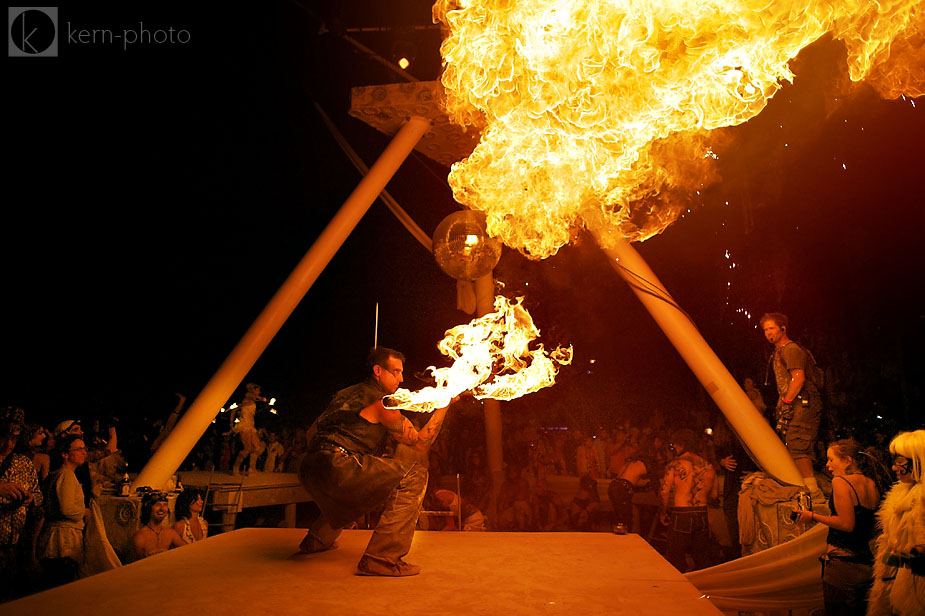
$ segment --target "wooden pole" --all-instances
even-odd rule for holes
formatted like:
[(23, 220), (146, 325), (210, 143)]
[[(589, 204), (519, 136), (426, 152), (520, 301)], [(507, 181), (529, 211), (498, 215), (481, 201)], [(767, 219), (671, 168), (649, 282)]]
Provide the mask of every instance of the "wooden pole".
[(161, 490), (207, 429), (222, 406), (242, 381), (300, 301), (424, 134), (430, 125), (429, 120), (412, 116), (400, 130), (267, 305), (135, 479), (131, 487), (147, 486)]
[[(497, 523), (497, 499), (504, 476), (502, 426), (500, 402), (494, 399), (484, 399), (483, 407), (486, 443), (486, 458), (492, 481), (491, 496), (487, 514), (493, 522)], [(494, 310), (494, 287), (493, 274), (489, 273), (474, 281), (476, 300), (476, 317), (484, 316)]]
[(610, 257), (611, 264), (626, 281), (723, 413), (762, 469), (782, 483), (800, 486), (804, 485), (803, 477), (783, 443), (701, 335), (692, 321), (681, 309), (636, 250), (625, 239), (608, 236), (605, 240), (598, 238), (598, 242)]

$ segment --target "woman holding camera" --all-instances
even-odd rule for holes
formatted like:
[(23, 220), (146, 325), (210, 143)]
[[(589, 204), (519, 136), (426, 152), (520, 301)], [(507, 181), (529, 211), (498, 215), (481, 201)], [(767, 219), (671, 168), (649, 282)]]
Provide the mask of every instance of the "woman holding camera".
[(821, 556), (823, 591), (826, 614), (850, 614), (865, 615), (867, 607), (867, 595), (872, 583), (873, 555), (870, 548), (877, 508), (880, 502), (881, 486), (884, 476), (879, 464), (869, 453), (860, 450), (860, 446), (853, 438), (834, 441), (827, 449), (827, 468), (833, 474), (832, 487), (833, 491), (830, 507), (832, 515), (821, 515), (805, 510), (797, 510), (795, 514), (800, 522), (819, 522), (829, 527), (826, 552)]

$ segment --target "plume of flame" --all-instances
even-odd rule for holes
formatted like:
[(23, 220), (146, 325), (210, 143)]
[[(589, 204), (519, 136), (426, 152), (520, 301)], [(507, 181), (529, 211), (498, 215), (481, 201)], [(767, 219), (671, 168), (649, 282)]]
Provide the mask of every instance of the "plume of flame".
[(712, 129), (740, 124), (759, 113), (782, 84), (794, 77), (787, 64), (807, 45), (827, 34), (845, 42), (850, 77), (856, 81), (868, 78), (884, 97), (925, 94), (925, 0), (885, 0), (879, 3), (844, 0), (436, 0), (434, 18), (445, 25), (443, 82), (448, 113), (455, 122), (482, 130), (481, 141), (470, 156), (452, 167), (449, 180), (457, 201), (487, 214), (487, 232), (533, 259), (553, 255), (582, 227), (592, 228), (599, 237), (614, 234), (631, 241), (641, 241), (663, 231), (682, 212), (682, 196), (713, 181)]
[(450, 329), (438, 344), (440, 352), (454, 361), (451, 366), (443, 368), (428, 367), (437, 384), (414, 392), (401, 388), (383, 401), (387, 407), (418, 412), (429, 412), (447, 406), (455, 396), (468, 391), (477, 399), (511, 400), (554, 384), (559, 366), (568, 365), (572, 359), (572, 348), (559, 347), (547, 353), (541, 343), (533, 351), (529, 347), (540, 334), (527, 310), (522, 305), (522, 297), (512, 302), (501, 295), (495, 297), (494, 311), (463, 325)]

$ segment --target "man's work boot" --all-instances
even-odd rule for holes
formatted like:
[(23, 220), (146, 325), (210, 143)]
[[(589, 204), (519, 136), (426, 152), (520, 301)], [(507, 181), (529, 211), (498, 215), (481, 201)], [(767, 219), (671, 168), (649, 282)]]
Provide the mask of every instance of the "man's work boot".
[(300, 544), (299, 549), (299, 553), (304, 554), (310, 554), (334, 549), (337, 547), (337, 543), (335, 542), (328, 546), (326, 546), (309, 532), (308, 531)]
[(368, 554), (364, 554), (358, 564), (356, 574), (364, 576), (377, 576), (400, 577), (416, 575), (420, 573), (420, 567), (406, 562), (399, 558), (397, 562)]

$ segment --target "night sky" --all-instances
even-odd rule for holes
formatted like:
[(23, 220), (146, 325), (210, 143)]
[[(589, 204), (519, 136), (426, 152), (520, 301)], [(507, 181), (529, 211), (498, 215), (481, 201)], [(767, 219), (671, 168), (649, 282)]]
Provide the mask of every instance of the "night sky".
[[(194, 398), (361, 178), (313, 110), (318, 102), (369, 165), (390, 139), (347, 115), (350, 86), (399, 82), (396, 75), (337, 36), (341, 30), (388, 59), (396, 36), (414, 40), (419, 56), (409, 70), (424, 81), (438, 78), (438, 30), (362, 32), (357, 28), (430, 24), (428, 2), (414, 1), (402, 15), (389, 3), (254, 3), (249, 9), (218, 2), (189, 6), (149, 3), (60, 10), (61, 28), (185, 28), (191, 35), (189, 44), (136, 46), (63, 43), (59, 58), (6, 59), (4, 74), (8, 96), (3, 253), (3, 403), (23, 406), (29, 419), (51, 425), (62, 419), (118, 416), (125, 422), (169, 414), (178, 391)], [(722, 179), (690, 203), (690, 214), (637, 248), (737, 378), (763, 380), (768, 348), (756, 326), (763, 311), (782, 311), (791, 316), (790, 337), (810, 345), (821, 363), (845, 370), (844, 386), (861, 392), (852, 411), (861, 417), (883, 412), (906, 426), (922, 412), (924, 154), (925, 99), (883, 101), (863, 84), (844, 89), (844, 51), (838, 43), (821, 39), (792, 63), (797, 80), (781, 90), (757, 119), (724, 131), (719, 163)], [(384, 207), (376, 202), (249, 374), (290, 419), (307, 425), (335, 390), (356, 380), (358, 367), (373, 341), (375, 305), (379, 302), (379, 342), (408, 354), (406, 376), (442, 359), (434, 347), (446, 329), (471, 318), (456, 309), (455, 284)], [(495, 274), (511, 297), (523, 294), (547, 345), (573, 344), (576, 362), (561, 372), (558, 386), (505, 406), (505, 413), (536, 414), (546, 423), (603, 423), (712, 405), (686, 366), (589, 236), (544, 262), (533, 262), (506, 248)], [(445, 179), (448, 169), (416, 152), (390, 183), (389, 191), (427, 233), (456, 208)]]

